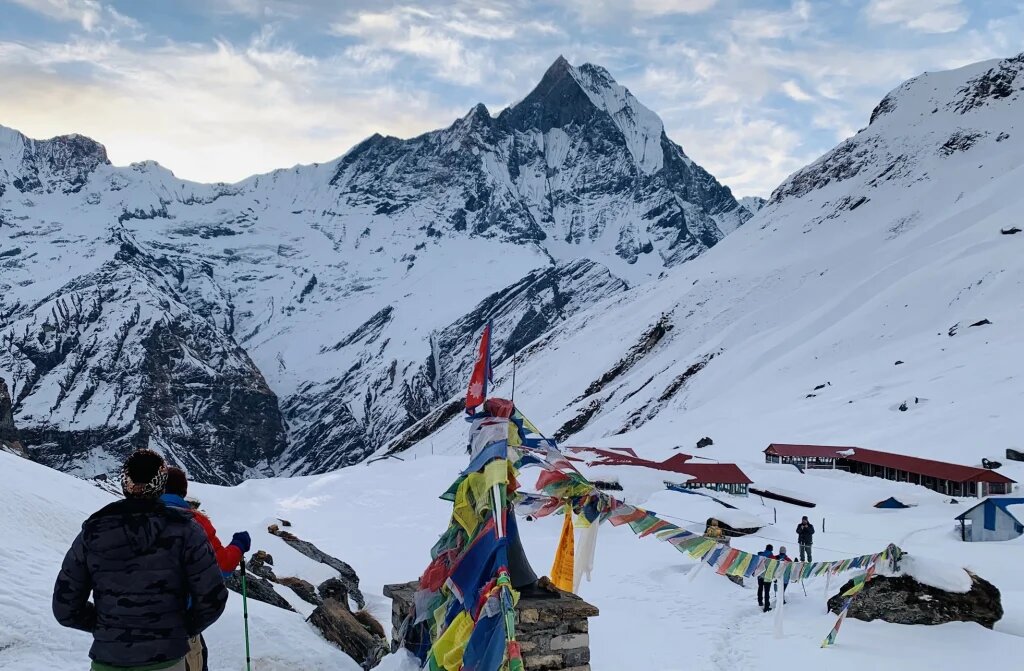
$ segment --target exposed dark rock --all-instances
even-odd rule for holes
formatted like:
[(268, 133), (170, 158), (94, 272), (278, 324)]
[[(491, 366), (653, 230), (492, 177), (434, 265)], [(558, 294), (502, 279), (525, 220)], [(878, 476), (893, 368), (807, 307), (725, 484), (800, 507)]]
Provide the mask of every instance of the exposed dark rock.
[[(290, 611), (295, 612), (294, 608), (289, 604), (287, 600), (275, 591), (272, 583), (269, 580), (247, 572), (246, 579), (246, 590), (248, 598), (266, 603)], [(229, 576), (225, 578), (225, 586), (241, 595), (242, 591), (240, 572), (236, 570)]]
[(988, 469), (998, 469), (1002, 467), (1002, 463), (998, 461), (990, 460), (986, 458), (982, 458), (982, 464), (983, 468)]
[[(852, 600), (848, 616), (859, 620), (870, 621), (877, 619), (896, 624), (914, 624), (933, 625), (959, 621), (974, 622), (991, 629), (1003, 615), (1000, 593), (996, 586), (971, 573), (973, 584), (968, 593), (949, 592), (923, 584), (907, 575), (895, 577), (877, 576), (867, 583), (863, 590)], [(840, 595), (854, 585), (852, 580), (842, 586), (837, 594), (828, 600), (828, 607), (833, 612), (838, 613), (845, 599)]]
[(717, 356), (718, 352), (714, 352), (705, 356), (698, 361), (692, 364), (681, 374), (674, 379), (666, 388), (658, 399), (661, 403), (667, 401), (675, 395), (690, 379), (702, 370)]
[(561, 442), (583, 429), (596, 414), (601, 410), (603, 403), (600, 399), (593, 399), (586, 406), (579, 410), (577, 415), (563, 424), (555, 433), (555, 440)]
[(309, 582), (297, 577), (283, 577), (277, 579), (276, 582), (291, 589), (295, 594), (308, 603), (315, 605), (321, 605), (322, 599), (317, 595), (316, 588)]
[(1019, 451), (1014, 449), (1006, 448), (1006, 459), (1014, 461), (1024, 461), (1024, 452)]
[(1011, 235), (1016, 234), (1022, 232), (1021, 228), (1014, 226), (1008, 228), (1004, 228), (1000, 230), (1001, 234), (1006, 235)]
[(941, 147), (939, 152), (946, 156), (949, 156), (959, 151), (965, 151), (971, 148), (980, 138), (984, 136), (984, 133), (976, 132), (956, 131)]
[(990, 325), (993, 323), (989, 320), (987, 319), (983, 319), (974, 323), (970, 324), (970, 327), (976, 327), (986, 325)]
[(1008, 97), (1015, 94), (1015, 82), (1024, 70), (1024, 53), (1002, 61), (982, 75), (971, 80), (957, 92), (957, 99), (951, 103), (953, 109), (963, 114), (989, 103), (990, 101)]
[[(300, 539), (289, 532), (280, 530), (278, 525), (269, 525), (268, 532), (279, 537), (286, 543), (294, 549), (313, 560), (325, 564), (339, 572), (338, 584), (353, 598), (359, 608), (365, 607), (365, 600), (359, 588), (359, 578), (354, 569), (346, 563), (334, 557), (323, 552), (313, 544)], [(328, 581), (321, 585), (321, 589), (326, 585), (332, 581)]]
[(903, 365), (905, 362), (901, 360), (898, 360), (893, 364), (897, 366), (899, 365)]
[(371, 669), (378, 665), (380, 661), (390, 650), (381, 625), (363, 610), (359, 618), (349, 610), (344, 602), (328, 597), (310, 616), (309, 622), (319, 630), (324, 637), (338, 646), (364, 669)]
[(251, 573), (268, 580), (272, 582), (278, 582), (271, 567), (273, 566), (273, 557), (265, 551), (259, 550), (250, 557), (246, 564), (247, 568)]
[(13, 403), (5, 380), (0, 376), (0, 448), (28, 459), (28, 455), (19, 439), (17, 429), (14, 422), (12, 411)]
[(654, 349), (658, 344), (673, 327), (671, 316), (663, 314), (659, 320), (642, 334), (638, 340), (630, 349), (615, 365), (587, 387), (583, 394), (573, 402), (577, 402), (600, 391), (608, 384), (629, 370)]
[(698, 448), (703, 448), (711, 446), (715, 443), (710, 437), (704, 437), (697, 441), (696, 446)]

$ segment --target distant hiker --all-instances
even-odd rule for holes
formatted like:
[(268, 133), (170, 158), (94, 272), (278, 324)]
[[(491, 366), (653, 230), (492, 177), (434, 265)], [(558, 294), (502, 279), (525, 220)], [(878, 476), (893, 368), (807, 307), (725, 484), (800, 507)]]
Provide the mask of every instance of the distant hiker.
[[(778, 555), (774, 558), (782, 562), (792, 562), (792, 558), (788, 557), (786, 546), (781, 546)], [(789, 579), (783, 579), (783, 599), (785, 599), (785, 593), (788, 586)], [(783, 567), (781, 565), (776, 574), (778, 576), (782, 576)], [(776, 579), (776, 593), (778, 590), (778, 582)]]
[[(764, 581), (762, 576), (757, 576), (758, 594), (758, 602), (759, 606), (763, 607), (764, 612), (768, 612), (771, 608), (770, 601), (770, 589), (771, 583)], [(767, 544), (764, 550), (758, 553), (757, 556), (769, 559), (774, 559), (774, 549), (772, 544)]]
[(812, 549), (813, 537), (815, 530), (813, 526), (809, 521), (807, 516), (803, 516), (796, 529), (799, 547), (800, 557), (800, 561), (805, 562), (812, 562)]
[(220, 617), (229, 598), (208, 539), (187, 511), (168, 508), (158, 499), (164, 491), (167, 475), (163, 458), (151, 450), (139, 450), (127, 458), (121, 473), (121, 485), (125, 498), (105, 507), (87, 519), (67, 554), (55, 584), (52, 605), (54, 616), (61, 625), (92, 633), (94, 641), (89, 653), (93, 671), (169, 670), (184, 671), (190, 637), (198, 635)]
[[(188, 510), (204, 531), (214, 552), (219, 568), (224, 576), (230, 575), (238, 566), (244, 554), (250, 550), (251, 542), (249, 534), (244, 531), (235, 533), (227, 546), (222, 545), (209, 518), (186, 501), (188, 482), (185, 472), (178, 467), (168, 467), (165, 492), (159, 499), (168, 507)], [(208, 667), (208, 649), (200, 633), (189, 640), (190, 649), (186, 659), (186, 671), (206, 671)]]

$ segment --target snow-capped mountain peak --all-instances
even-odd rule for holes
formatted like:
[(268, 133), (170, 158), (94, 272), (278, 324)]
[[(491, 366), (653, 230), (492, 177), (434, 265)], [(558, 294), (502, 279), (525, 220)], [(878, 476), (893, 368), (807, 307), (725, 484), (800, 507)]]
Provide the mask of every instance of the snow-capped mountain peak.
[(664, 125), (657, 115), (637, 101), (627, 89), (616, 82), (605, 68), (587, 63), (575, 68), (561, 55), (545, 73), (540, 82), (526, 98), (504, 111), (501, 116), (509, 125), (517, 129), (536, 128), (543, 132), (573, 124), (585, 125), (591, 122), (591, 116), (597, 111), (608, 117), (621, 134), (638, 169), (649, 175), (661, 169), (664, 163), (662, 145)]
[(57, 191), (72, 193), (80, 191), (97, 166), (110, 164), (105, 147), (96, 141), (78, 134), (61, 135), (47, 140), (33, 140), (10, 128), (0, 126), (0, 194), (7, 181), (21, 192), (50, 193)]

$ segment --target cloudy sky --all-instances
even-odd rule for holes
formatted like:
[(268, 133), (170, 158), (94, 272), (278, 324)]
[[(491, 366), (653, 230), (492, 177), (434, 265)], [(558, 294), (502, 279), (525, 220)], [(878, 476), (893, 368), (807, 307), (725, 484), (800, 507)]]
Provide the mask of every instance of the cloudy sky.
[(38, 138), (77, 131), (103, 142), (116, 165), (152, 158), (186, 179), (231, 182), (257, 172), (335, 158), (373, 131), (404, 137), (446, 125), (482, 100), (493, 113), (526, 94), (560, 53), (576, 65), (587, 61), (601, 64), (664, 119), (669, 136), (739, 195), (767, 195), (783, 178), (864, 125), (876, 101), (899, 82), (922, 71), (943, 69), (1024, 51), (1024, 5), (1017, 0), (550, 0), (428, 0), (399, 3), (357, 0), (189, 0), (138, 2), (129, 0), (0, 0), (0, 123)]

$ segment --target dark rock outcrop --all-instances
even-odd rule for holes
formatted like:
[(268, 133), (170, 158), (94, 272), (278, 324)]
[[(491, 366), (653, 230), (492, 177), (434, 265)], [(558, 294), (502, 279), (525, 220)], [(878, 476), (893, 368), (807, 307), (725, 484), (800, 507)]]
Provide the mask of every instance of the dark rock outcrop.
[[(875, 576), (852, 601), (847, 616), (866, 621), (878, 619), (895, 624), (917, 624), (932, 625), (953, 622), (975, 622), (990, 629), (1003, 615), (1000, 593), (995, 586), (974, 574), (970, 574), (973, 584), (969, 592), (963, 593), (949, 592), (923, 584), (906, 574), (897, 577)], [(828, 602), (829, 609), (836, 613), (840, 612), (844, 599), (841, 594), (854, 585), (850, 580)]]
[(297, 577), (283, 577), (277, 579), (277, 583), (289, 588), (301, 599), (313, 605), (321, 605), (322, 599), (317, 595), (316, 588), (309, 582)]
[(309, 618), (309, 622), (320, 631), (324, 637), (338, 646), (364, 669), (371, 669), (378, 665), (381, 659), (390, 651), (381, 625), (365, 611), (359, 611), (358, 615), (351, 612), (344, 601), (333, 598), (327, 598), (314, 611)]
[[(271, 581), (251, 573), (246, 574), (246, 592), (248, 598), (266, 603), (288, 611), (296, 612), (286, 599), (276, 592)], [(242, 594), (241, 574), (237, 570), (225, 579), (225, 584), (228, 588), (237, 593)]]
[[(280, 530), (277, 524), (268, 526), (268, 532), (279, 537), (292, 548), (311, 559), (324, 564), (333, 568), (339, 573), (339, 578), (327, 581), (321, 585), (321, 590), (326, 586), (333, 591), (330, 596), (341, 599), (340, 590), (344, 590), (345, 594), (352, 597), (359, 609), (365, 608), (365, 600), (359, 588), (359, 578), (355, 571), (349, 564), (322, 551), (313, 544), (300, 539), (290, 532)], [(321, 597), (326, 598), (321, 592)]]
[(0, 377), (0, 448), (26, 458), (28, 456), (18, 438), (18, 433), (14, 421), (12, 411), (13, 403), (6, 382)]

